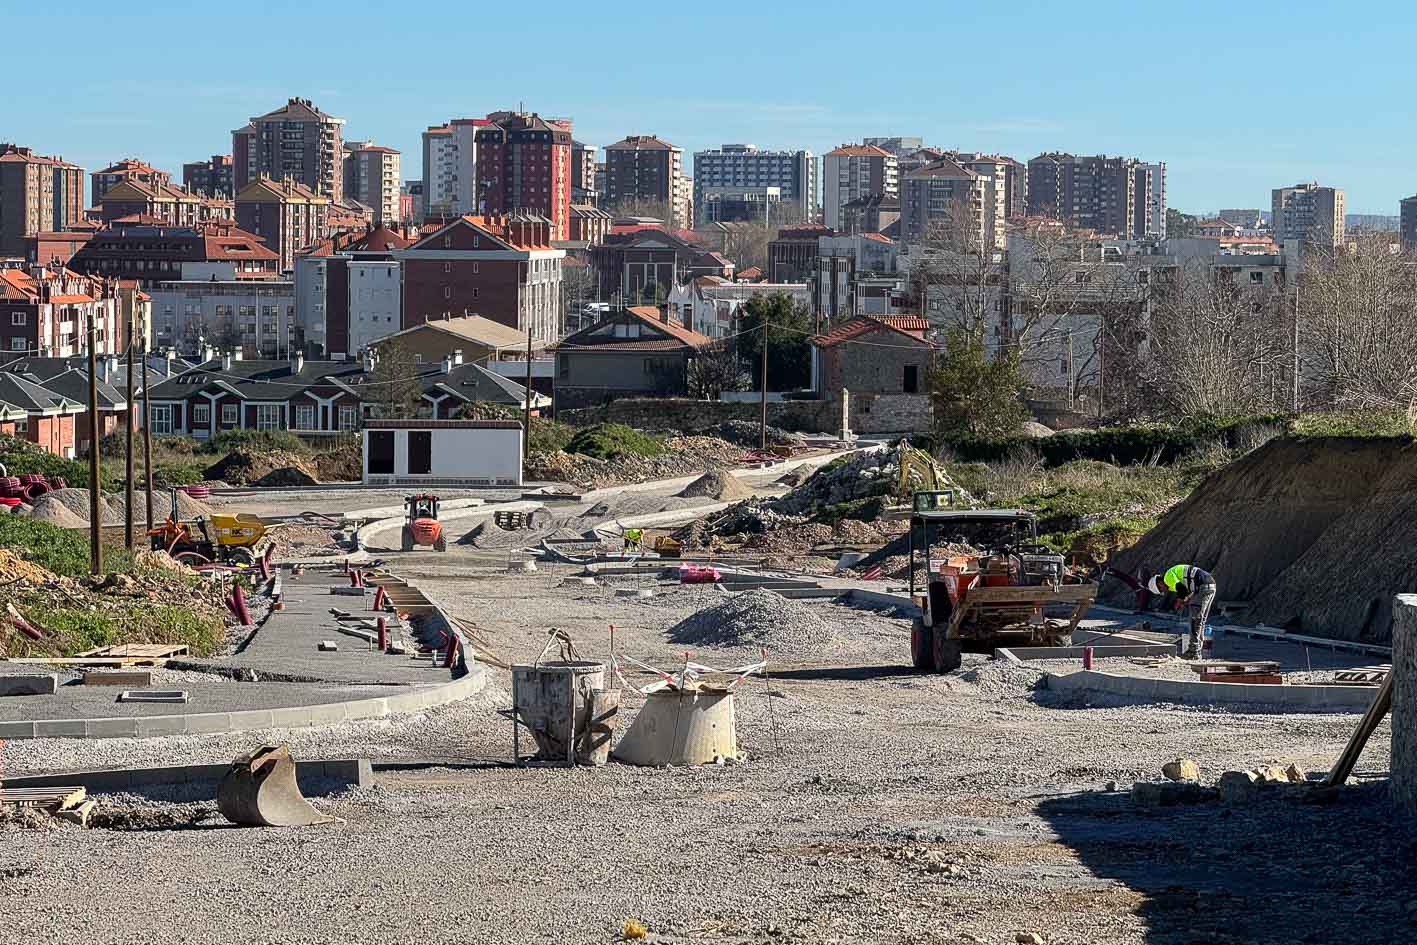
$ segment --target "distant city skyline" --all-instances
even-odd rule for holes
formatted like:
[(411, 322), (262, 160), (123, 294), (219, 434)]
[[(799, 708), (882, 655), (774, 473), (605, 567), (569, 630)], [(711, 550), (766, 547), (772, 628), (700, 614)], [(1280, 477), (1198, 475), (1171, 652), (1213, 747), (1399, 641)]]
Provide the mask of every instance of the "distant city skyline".
[[(478, 9), (432, 0), (419, 17), (387, 16), (378, 25), (386, 57), (350, 56), (339, 38), (349, 9), (320, 1), (295, 7), (255, 1), (242, 9), (273, 29), (240, 30), (240, 16), (158, 0), (139, 17), (105, 15), (109, 8), (85, 0), (64, 9), (23, 7), (4, 15), (16, 35), (103, 35), (85, 53), (87, 68), (53, 74), (40, 94), (14, 93), (0, 137), (96, 170), (124, 157), (140, 157), (180, 178), (183, 164), (231, 150), (231, 130), (299, 95), (346, 121), (345, 136), (399, 149), (405, 181), (421, 176), (421, 132), (449, 118), (516, 107), (573, 120), (576, 139), (602, 147), (632, 134), (653, 134), (682, 148), (690, 175), (693, 152), (746, 141), (765, 149), (808, 149), (819, 155), (865, 136), (912, 135), (939, 147), (1008, 154), (1022, 161), (1052, 149), (1166, 162), (1168, 205), (1186, 212), (1268, 206), (1271, 189), (1311, 180), (1346, 190), (1349, 213), (1395, 215), (1400, 199), (1417, 192), (1417, 171), (1407, 159), (1417, 136), (1401, 93), (1404, 38), (1417, 15), (1390, 1), (1324, 29), (1276, 30), (1275, 18), (1305, 23), (1305, 11), (1333, 13), (1318, 2), (1238, 7), (1202, 0), (1175, 16), (1143, 7), (1122, 18), (1100, 8), (960, 9), (943, 16), (933, 3), (905, 0), (869, 25), (836, 16), (834, 4), (790, 0), (757, 9), (753, 29), (733, 33), (729, 60), (722, 43), (690, 41), (703, 26), (702, 9), (659, 8), (627, 54), (626, 31), (636, 11), (611, 7), (602, 16), (581, 17), (582, 7), (554, 0), (537, 7), (538, 43), (526, 43), (520, 7)], [(1282, 36), (1285, 62), (1315, 62), (1316, 68), (1284, 70), (1283, 112), (1262, 102), (1262, 63), (1275, 61), (1254, 38)], [(50, 73), (48, 43), (16, 43), (8, 59), (12, 76)], [(468, 54), (401, 56), (398, 51), (430, 48), (422, 27), (438, 23), (437, 48)], [(162, 57), (135, 68), (134, 50), (162, 49)], [(217, 67), (233, 58), (223, 39), (239, 45), (242, 69)], [(1074, 56), (1083, 45), (1109, 51), (1107, 55)], [(312, 36), (293, 56), (292, 36)]]

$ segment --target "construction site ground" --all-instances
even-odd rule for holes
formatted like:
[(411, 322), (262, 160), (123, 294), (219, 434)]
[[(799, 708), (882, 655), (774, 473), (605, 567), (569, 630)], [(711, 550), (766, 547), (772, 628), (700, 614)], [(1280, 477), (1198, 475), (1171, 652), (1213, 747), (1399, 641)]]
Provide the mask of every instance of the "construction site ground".
[[(286, 743), (297, 758), (373, 758), (377, 785), (315, 802), (343, 823), (290, 831), (227, 829), (210, 803), (169, 803), (158, 797), (112, 799), (132, 809), (131, 831), (0, 831), (0, 889), (6, 941), (91, 942), (613, 942), (634, 916), (657, 942), (948, 943), (1044, 943), (1391, 942), (1417, 933), (1417, 879), (1409, 868), (1412, 839), (1394, 828), (1383, 790), (1390, 730), (1384, 722), (1361, 758), (1359, 784), (1321, 805), (1283, 798), (1249, 805), (1135, 808), (1124, 790), (1179, 756), (1195, 759), (1207, 783), (1225, 770), (1274, 763), (1324, 771), (1341, 752), (1358, 718), (1349, 712), (1293, 713), (1168, 704), (1101, 705), (1038, 688), (1041, 669), (968, 653), (960, 673), (922, 676), (908, 666), (908, 618), (824, 601), (790, 601), (782, 625), (828, 625), (832, 636), (800, 651), (769, 652), (769, 678), (749, 678), (736, 699), (741, 763), (689, 768), (510, 768), (509, 673), (489, 666), (486, 688), (469, 699), (423, 712), (308, 729), (146, 739), (34, 739), (3, 744), (4, 774), (226, 760), (262, 744)], [(729, 595), (638, 575), (569, 584), (579, 566), (541, 564), (535, 573), (508, 573), (504, 554), (451, 543), (447, 553), (379, 551), (390, 567), (475, 626), (503, 661), (533, 661), (552, 626), (568, 631), (587, 658), (606, 659), (612, 623), (618, 651), (671, 671), (687, 658), (725, 668), (757, 658), (754, 646), (690, 646), (670, 638), (679, 623)], [(401, 494), (256, 493), (256, 513), (299, 505), (331, 515), (354, 505), (397, 505)], [(1298, 668), (1305, 655), (1290, 647), (1225, 637), (1218, 643)], [(1316, 650), (1307, 655), (1316, 670), (1373, 659)], [(619, 725), (627, 727), (642, 699), (627, 691)], [(1132, 619), (1099, 615), (1079, 637)], [(341, 638), (341, 658), (363, 659), (353, 638)], [(774, 478), (766, 472), (749, 483), (766, 490)]]

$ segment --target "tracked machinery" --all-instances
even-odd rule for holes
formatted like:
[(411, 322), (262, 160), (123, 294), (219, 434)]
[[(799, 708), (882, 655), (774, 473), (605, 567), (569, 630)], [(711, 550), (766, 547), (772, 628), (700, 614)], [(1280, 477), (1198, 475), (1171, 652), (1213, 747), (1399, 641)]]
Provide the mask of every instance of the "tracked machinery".
[(1008, 646), (1069, 646), (1074, 628), (1097, 597), (1097, 585), (1068, 566), (1063, 558), (1038, 543), (1036, 517), (1025, 509), (961, 510), (950, 507), (956, 499), (952, 491), (915, 492), (910, 517), (910, 596), (923, 613), (914, 620), (911, 636), (912, 663), (918, 670), (945, 673), (959, 668), (964, 650), (985, 651)]
[(151, 550), (165, 551), (175, 559), (193, 567), (212, 563), (239, 566), (252, 566), (263, 552), (269, 540), (267, 523), (258, 516), (247, 513), (214, 513), (209, 516), (198, 516), (190, 521), (183, 521), (179, 513), (177, 491), (174, 487), (171, 491), (171, 503), (168, 516), (162, 524), (148, 532)]

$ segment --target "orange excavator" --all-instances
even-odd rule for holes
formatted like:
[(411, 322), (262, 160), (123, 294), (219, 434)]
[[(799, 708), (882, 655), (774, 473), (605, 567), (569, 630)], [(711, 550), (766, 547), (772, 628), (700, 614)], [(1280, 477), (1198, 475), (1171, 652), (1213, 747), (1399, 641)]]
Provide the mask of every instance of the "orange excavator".
[(405, 499), (406, 511), (406, 520), (402, 530), (402, 540), (401, 547), (403, 551), (410, 551), (418, 546), (431, 547), (437, 552), (446, 552), (446, 537), (439, 516), (439, 497), (427, 493), (410, 496)]

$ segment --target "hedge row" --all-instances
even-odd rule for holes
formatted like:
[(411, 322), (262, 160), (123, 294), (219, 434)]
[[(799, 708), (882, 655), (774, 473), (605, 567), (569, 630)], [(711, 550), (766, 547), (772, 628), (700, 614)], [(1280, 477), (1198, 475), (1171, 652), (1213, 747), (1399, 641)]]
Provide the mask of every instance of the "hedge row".
[(947, 437), (933, 440), (929, 445), (937, 450), (947, 449), (960, 461), (998, 462), (1022, 452), (1037, 454), (1047, 466), (1055, 466), (1077, 460), (1095, 460), (1122, 465), (1133, 465), (1151, 462), (1170, 463), (1195, 450), (1218, 443), (1230, 448), (1241, 448), (1249, 445), (1266, 430), (1287, 430), (1289, 419), (1281, 414), (1223, 420), (1193, 421), (1180, 425), (1136, 426), (1060, 432), (1044, 439), (1021, 436), (998, 438)]

